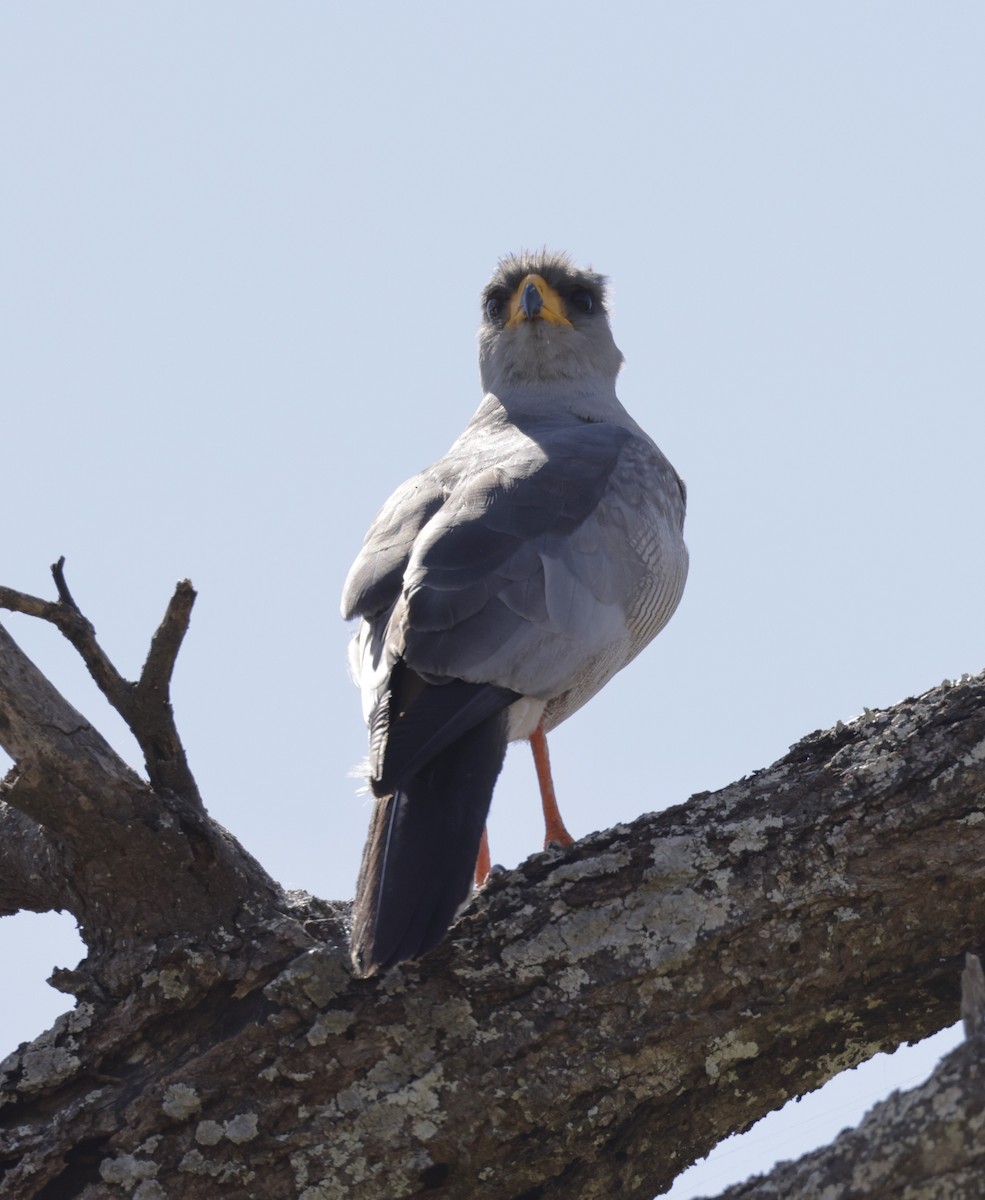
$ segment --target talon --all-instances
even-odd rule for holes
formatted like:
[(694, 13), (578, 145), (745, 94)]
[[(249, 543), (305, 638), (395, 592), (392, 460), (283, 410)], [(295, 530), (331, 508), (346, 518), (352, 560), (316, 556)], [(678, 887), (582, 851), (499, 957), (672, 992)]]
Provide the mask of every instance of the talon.
[(559, 838), (554, 839), (550, 838), (545, 838), (544, 847), (545, 852), (553, 850), (560, 851), (565, 849), (574, 844), (574, 838), (567, 837), (566, 840)]

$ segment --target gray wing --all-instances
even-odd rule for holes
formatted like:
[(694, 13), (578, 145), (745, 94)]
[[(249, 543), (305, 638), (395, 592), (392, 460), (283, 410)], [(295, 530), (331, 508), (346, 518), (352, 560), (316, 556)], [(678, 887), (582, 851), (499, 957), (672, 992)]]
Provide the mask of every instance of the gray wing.
[(536, 440), (517, 433), (515, 451), (503, 464), (467, 474), (420, 528), (407, 564), (401, 594), (389, 622), (385, 640), (420, 674), (493, 683), (527, 695), (550, 699), (586, 681), (584, 700), (634, 655), (671, 616), (683, 587), (687, 559), (681, 536), (683, 500), (677, 475), (655, 447), (626, 429), (606, 422), (541, 430)]
[(363, 546), (349, 571), (343, 590), (341, 606), (343, 618), (347, 620), (359, 616), (370, 619), (390, 609), (400, 595), (404, 575), (415, 541), (423, 527), (445, 501), (448, 490), (438, 469), (432, 466), (404, 483), (394, 492), (378, 514), (366, 535)]

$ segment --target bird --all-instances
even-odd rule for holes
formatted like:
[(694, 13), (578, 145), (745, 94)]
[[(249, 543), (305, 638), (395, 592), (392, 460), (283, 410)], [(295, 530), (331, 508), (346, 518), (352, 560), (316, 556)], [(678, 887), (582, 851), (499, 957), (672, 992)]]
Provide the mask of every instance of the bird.
[(423, 954), (441, 941), (473, 887), (488, 871), (487, 814), (509, 742), (530, 740), (541, 785), (548, 845), (572, 842), (556, 809), (545, 735), (574, 713), (654, 638), (679, 606), (689, 566), (683, 532), (687, 490), (677, 471), (616, 397), (616, 379), (624, 359), (610, 329), (606, 276), (576, 266), (568, 254), (544, 250), (504, 256), (482, 294), (478, 342), (482, 402), (445, 455), (398, 487), (374, 519), (343, 586), (342, 617), (359, 620), (349, 647), (350, 672), (359, 688), (369, 736), (368, 779), (374, 802), (353, 908), (350, 948), (354, 972), (366, 977)]

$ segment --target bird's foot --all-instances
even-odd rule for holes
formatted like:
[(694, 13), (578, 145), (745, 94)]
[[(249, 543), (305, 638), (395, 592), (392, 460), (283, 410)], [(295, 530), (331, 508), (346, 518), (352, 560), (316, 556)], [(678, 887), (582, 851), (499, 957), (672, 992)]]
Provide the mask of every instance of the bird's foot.
[(508, 873), (506, 868), (500, 864), (492, 864), (481, 880), (476, 877), (475, 888), (476, 891), (482, 890), (501, 879)]
[(574, 844), (575, 840), (567, 831), (563, 830), (555, 830), (545, 836), (544, 845), (544, 850), (562, 850)]

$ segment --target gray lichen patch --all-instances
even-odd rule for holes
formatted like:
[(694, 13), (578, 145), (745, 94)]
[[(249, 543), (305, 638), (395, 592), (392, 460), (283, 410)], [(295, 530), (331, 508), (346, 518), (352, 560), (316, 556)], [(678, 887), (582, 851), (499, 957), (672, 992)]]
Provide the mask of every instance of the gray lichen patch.
[[(351, 1186), (366, 1183), (380, 1172), (379, 1159), (366, 1160), (365, 1145), (413, 1140), (419, 1149), (419, 1163), (412, 1175), (432, 1164), (422, 1146), (436, 1137), (455, 1109), (454, 1095), (459, 1085), (447, 1079), (443, 1063), (435, 1061), (429, 1068), (410, 1067), (410, 1059), (419, 1063), (419, 1054), (406, 1055), (400, 1048), (337, 1096), (330, 1105), (298, 1113), (298, 1119), (311, 1128), (332, 1129), (331, 1137), (292, 1159), (301, 1196), (349, 1196)], [(396, 1196), (407, 1194), (408, 1181), (391, 1168), (386, 1173), (386, 1194)]]
[(132, 1200), (168, 1200), (168, 1194), (162, 1186), (154, 1179), (142, 1181), (136, 1188), (133, 1193)]
[(177, 1121), (184, 1120), (196, 1114), (201, 1109), (201, 1102), (194, 1088), (182, 1083), (178, 1083), (168, 1086), (165, 1090), (162, 1102), (162, 1109), (166, 1115)]
[(142, 987), (158, 986), (165, 999), (183, 1001), (189, 993), (190, 987), (184, 973), (173, 967), (167, 967), (157, 971), (145, 973), (142, 977)]
[(731, 1031), (712, 1042), (705, 1060), (705, 1072), (710, 1079), (718, 1079), (736, 1062), (757, 1057), (760, 1051), (758, 1044), (752, 1041), (742, 1040), (737, 1031)]
[(318, 1015), (306, 1034), (306, 1038), (311, 1046), (320, 1046), (333, 1040), (350, 1028), (355, 1021), (355, 1016), (349, 1012), (332, 1010)]
[(713, 862), (702, 862), (702, 857), (707, 855), (707, 850), (691, 836), (669, 835), (654, 840), (652, 855), (652, 865), (644, 874), (643, 879), (648, 885), (662, 889), (685, 887), (692, 883), (698, 875)]
[(646, 904), (641, 900), (625, 918), (626, 930), (643, 935), (635, 945), (651, 968), (669, 969), (673, 964), (692, 951), (702, 935), (725, 927), (729, 919), (729, 904), (717, 894), (705, 895), (695, 890), (686, 890), (651, 899)]
[(264, 990), (267, 996), (284, 1007), (307, 1013), (313, 1005), (316, 1009), (325, 1009), (351, 982), (351, 971), (337, 950), (325, 947), (316, 947), (293, 960)]
[(575, 999), (583, 989), (591, 985), (591, 978), (585, 970), (580, 967), (570, 967), (560, 971), (555, 978), (555, 983), (560, 993), (568, 999)]
[(16, 1051), (0, 1064), (0, 1086), (6, 1091), (5, 1079), (20, 1076), (15, 1089), (22, 1093), (30, 1093), (57, 1085), (74, 1075), (80, 1066), (78, 1051), (81, 1035), (89, 1028), (93, 1019), (92, 1005), (80, 1003), (76, 1009), (59, 1017), (52, 1028), (21, 1050)]
[(560, 886), (564, 884), (610, 875), (615, 875), (630, 863), (630, 855), (628, 851), (614, 851), (609, 853), (596, 855), (573, 862), (559, 864), (550, 874), (552, 886)]
[(200, 1145), (213, 1146), (218, 1144), (224, 1136), (223, 1126), (218, 1122), (210, 1119), (200, 1122), (196, 1128), (195, 1139)]
[(41, 1045), (36, 1043), (23, 1053), (21, 1060), (22, 1074), (19, 1090), (28, 1092), (53, 1086), (70, 1078), (78, 1069), (81, 1064), (77, 1055), (60, 1045)]
[(183, 1173), (203, 1177), (209, 1177), (220, 1183), (235, 1183), (243, 1185), (252, 1183), (256, 1177), (256, 1172), (242, 1163), (208, 1159), (201, 1151), (194, 1149), (186, 1153), (179, 1162), (178, 1170)]
[(735, 833), (728, 847), (730, 854), (737, 855), (746, 852), (756, 852), (766, 849), (769, 844), (768, 835), (783, 828), (784, 822), (777, 816), (767, 816), (765, 817), (748, 819), (735, 827)]
[(258, 1133), (258, 1118), (255, 1112), (246, 1112), (237, 1115), (224, 1123), (224, 1135), (235, 1144), (239, 1145), (254, 1140)]
[(569, 962), (609, 949), (617, 949), (622, 940), (612, 932), (619, 927), (618, 915), (622, 913), (622, 901), (596, 909), (581, 909), (566, 911), (563, 906), (558, 906), (556, 919), (544, 926), (531, 938), (514, 941), (504, 946), (501, 952), (501, 961), (506, 970), (517, 980), (537, 979), (543, 975), (545, 961)]
[(256, 1112), (243, 1112), (221, 1123), (214, 1120), (202, 1120), (195, 1129), (195, 1141), (204, 1146), (215, 1146), (225, 1138), (238, 1145), (254, 1140), (258, 1134), (258, 1118)]
[(133, 1189), (140, 1181), (152, 1179), (158, 1174), (158, 1165), (150, 1160), (138, 1158), (130, 1154), (124, 1154), (103, 1161), (99, 1167), (100, 1176), (104, 1182), (119, 1185), (129, 1190)]

